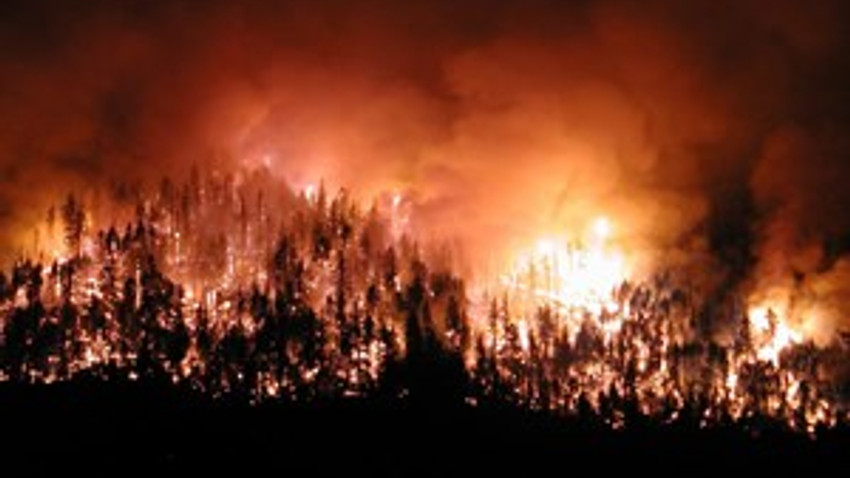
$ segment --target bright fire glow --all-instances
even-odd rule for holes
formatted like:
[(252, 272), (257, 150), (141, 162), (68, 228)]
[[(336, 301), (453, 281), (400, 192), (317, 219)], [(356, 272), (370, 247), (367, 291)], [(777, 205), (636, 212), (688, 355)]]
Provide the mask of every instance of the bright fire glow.
[(751, 307), (749, 311), (750, 329), (754, 342), (755, 351), (758, 359), (764, 361), (769, 361), (778, 365), (780, 355), (783, 349), (803, 341), (803, 335), (789, 326), (785, 321), (784, 314), (780, 316), (776, 312), (783, 310), (775, 305), (759, 305)]
[(304, 187), (303, 191), (305, 198), (309, 201), (314, 201), (316, 197), (316, 189), (315, 185), (311, 184), (309, 184)]
[[(43, 269), (25, 262), (16, 265), (17, 282), (0, 304), (0, 325), (26, 343), (19, 329), (5, 327), (20, 309), (46, 305), (40, 328), (65, 328), (45, 361), (22, 360), (0, 371), (0, 380), (64, 380), (83, 370), (99, 371), (110, 365), (126, 368), (132, 380), (141, 375), (139, 352), (146, 351), (173, 377), (217, 394), (248, 387), (253, 399), (312, 397), (321, 389), (346, 396), (367, 394), (382, 378), (383, 363), (409, 350), (398, 298), (419, 292), (435, 316), (448, 319), (450, 299), (469, 300), (469, 324), (456, 324), (445, 330), (445, 347), (462, 354), (476, 388), (471, 401), (490, 394), (535, 408), (574, 413), (588, 407), (614, 429), (628, 422), (623, 407), (634, 399), (636, 413), (669, 421), (698, 417), (700, 426), (764, 416), (784, 421), (789, 427), (813, 433), (817, 425), (833, 425), (845, 413), (830, 388), (806, 362), (815, 362), (821, 354), (807, 346), (815, 310), (781, 291), (749, 299), (746, 325), (730, 343), (706, 350), (695, 326), (700, 316), (699, 295), (674, 275), (659, 273), (646, 280), (635, 254), (617, 242), (623, 235), (615, 221), (600, 215), (571, 233), (541, 235), (516, 254), (502, 280), (497, 301), (479, 300), (477, 294), (466, 296), (460, 283), (419, 276), (414, 248), (375, 250), (359, 247), (401, 237), (408, 229), (411, 200), (400, 191), (384, 194), (378, 204), (388, 213), (384, 230), (373, 231), (375, 223), (360, 214), (345, 194), (327, 199), (324, 188), (306, 184), (292, 213), (276, 223), (261, 194), (255, 206), (233, 199), (253, 194), (236, 194), (210, 177), (196, 189), (184, 215), (169, 196), (155, 197), (141, 208), (144, 222), (122, 231), (98, 234), (92, 223), (84, 227), (76, 247), (63, 243), (62, 227), (38, 244), (50, 247), (38, 255), (50, 261)], [(258, 348), (276, 322), (266, 317), (297, 318), (310, 309), (311, 325), (297, 339)], [(153, 335), (175, 346), (162, 350), (150, 345), (120, 318), (148, 309)], [(263, 351), (250, 359), (227, 353), (234, 344), (249, 345)], [(61, 310), (67, 303), (86, 320), (67, 321)], [(689, 399), (701, 407), (696, 415), (685, 416)], [(146, 253), (156, 258), (153, 269), (144, 259)], [(272, 234), (277, 229), (285, 233), (279, 241)], [(737, 306), (729, 313), (741, 319)]]
[(607, 217), (599, 217), (593, 221), (588, 233), (578, 239), (566, 237), (549, 236), (539, 239), (534, 247), (519, 255), (511, 272), (503, 278), (503, 282), (508, 288), (517, 292), (530, 307), (542, 302), (554, 304), (563, 310), (586, 309), (595, 314), (615, 306), (610, 301), (612, 293), (628, 276), (623, 254), (608, 243), (613, 227)]

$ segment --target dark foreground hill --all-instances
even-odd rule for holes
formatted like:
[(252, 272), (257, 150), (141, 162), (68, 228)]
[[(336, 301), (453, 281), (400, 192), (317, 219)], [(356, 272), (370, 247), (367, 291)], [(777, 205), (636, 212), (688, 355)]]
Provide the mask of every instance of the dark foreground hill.
[(767, 428), (757, 436), (739, 426), (702, 430), (681, 424), (638, 423), (626, 431), (612, 431), (599, 425), (595, 419), (565, 419), (500, 405), (471, 406), (455, 399), (411, 394), (403, 398), (339, 399), (305, 404), (276, 402), (253, 405), (238, 400), (216, 399), (152, 378), (134, 382), (81, 377), (70, 382), (50, 385), (0, 384), (0, 457), (6, 468), (36, 473), (46, 468), (118, 476), (140, 472), (196, 472), (238, 470), (239, 477), (258, 470), (269, 476), (578, 476), (588, 472), (673, 475), (682, 476), (715, 473), (820, 471), (841, 470), (850, 444), (850, 434), (844, 429), (822, 431), (817, 439)]

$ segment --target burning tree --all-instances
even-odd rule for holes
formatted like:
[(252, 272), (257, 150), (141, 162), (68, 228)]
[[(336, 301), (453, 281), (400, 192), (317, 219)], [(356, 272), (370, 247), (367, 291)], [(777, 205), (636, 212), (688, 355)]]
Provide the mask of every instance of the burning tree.
[(427, 397), (462, 396), (473, 402), (494, 400), (567, 415), (592, 415), (610, 426), (621, 427), (643, 419), (692, 422), (702, 426), (726, 423), (756, 424), (769, 420), (810, 432), (846, 419), (844, 400), (820, 367), (831, 355), (847, 353), (839, 344), (824, 350), (807, 341), (770, 309), (747, 309), (734, 300), (713, 307), (740, 327), (727, 344), (710, 340), (698, 329), (706, 310), (685, 279), (669, 272), (644, 280), (631, 279), (623, 254), (609, 243), (612, 225), (605, 217), (594, 221), (586, 236), (569, 240), (547, 237), (521, 257), (488, 299), (467, 291), (464, 281), (444, 266), (426, 261), (418, 245), (396, 231), (395, 204), (386, 211), (375, 204), (364, 213), (345, 190), (331, 197), (323, 186), (297, 191), (264, 187), (268, 180), (255, 174), (225, 175), (196, 169), (184, 185), (164, 181), (155, 192), (137, 194), (126, 223), (94, 225), (81, 202), (71, 195), (61, 208), (66, 251), (41, 251), (42, 263), (23, 258), (14, 265), (9, 279), (0, 274), (0, 371), (9, 380), (51, 382), (90, 372), (103, 377), (165, 375), (215, 395), (225, 394), (255, 401), (273, 398), (304, 400), (333, 396), (404, 395), (408, 390)]

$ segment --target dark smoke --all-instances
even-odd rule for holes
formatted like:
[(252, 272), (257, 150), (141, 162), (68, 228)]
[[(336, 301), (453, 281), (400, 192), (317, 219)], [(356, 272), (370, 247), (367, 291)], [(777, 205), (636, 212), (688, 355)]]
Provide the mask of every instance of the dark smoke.
[(848, 139), (850, 66), (847, 2), (747, 1), (474, 1), (470, 2), (394, 1), (94, 1), (80, 2), (6, 0), (0, 7), (0, 210), (3, 258), (9, 260), (29, 237), (24, 231), (43, 215), (48, 203), (67, 189), (92, 189), (116, 181), (145, 181), (186, 171), (191, 164), (229, 166), (268, 164), (281, 177), (298, 185), (323, 178), (366, 195), (393, 188), (415, 199), (414, 225), (434, 236), (454, 235), (474, 246), (476, 261), (494, 260), (501, 250), (544, 231), (564, 229), (602, 212), (615, 218), (621, 240), (657, 261), (710, 263), (717, 266), (719, 280), (756, 289), (778, 284), (822, 292), (838, 305), (843, 293), (832, 278), (846, 276), (843, 255), (850, 246)]

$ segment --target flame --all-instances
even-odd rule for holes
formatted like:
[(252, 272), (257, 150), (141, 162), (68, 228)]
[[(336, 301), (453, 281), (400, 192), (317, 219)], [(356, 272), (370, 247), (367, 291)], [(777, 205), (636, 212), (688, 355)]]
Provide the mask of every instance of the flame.
[(753, 305), (748, 312), (750, 323), (750, 332), (754, 340), (754, 345), (757, 358), (762, 361), (770, 361), (775, 365), (779, 365), (779, 357), (783, 350), (793, 345), (803, 342), (803, 334), (790, 326), (785, 318), (786, 314), (779, 315), (776, 311), (784, 311), (783, 307), (775, 303)]
[(517, 259), (503, 280), (509, 302), (505, 308), (478, 308), (482, 354), (490, 358), (496, 367), (474, 370), (484, 393), (493, 393), (495, 384), (510, 387), (513, 399), (530, 406), (579, 413), (584, 402), (613, 428), (624, 427), (626, 415), (611, 406), (627, 395), (636, 401), (640, 414), (672, 421), (687, 419), (685, 404), (696, 393), (704, 400), (698, 415), (699, 426), (749, 419), (758, 415), (780, 420), (793, 429), (814, 433), (818, 425), (833, 425), (840, 414), (834, 398), (812, 370), (779, 361), (786, 351), (793, 351), (814, 360), (815, 355), (804, 343), (812, 319), (810, 311), (801, 315), (802, 306), (784, 296), (750, 297), (746, 327), (739, 346), (723, 346), (724, 368), (718, 368), (717, 353), (698, 352), (694, 318), (691, 291), (680, 289), (675, 280), (659, 276), (647, 283), (634, 276), (635, 258), (626, 256), (613, 240), (615, 227), (611, 220), (601, 215), (588, 224), (582, 236), (544, 236), (517, 255)]
[(595, 237), (599, 240), (603, 241), (607, 240), (611, 233), (611, 226), (610, 222), (608, 218), (603, 216), (595, 219), (592, 226), (592, 230)]
[[(576, 412), (586, 403), (614, 429), (626, 425), (622, 399), (636, 400), (638, 413), (672, 422), (686, 411), (685, 404), (693, 393), (700, 393), (699, 426), (751, 417), (756, 413), (784, 420), (790, 427), (812, 433), (819, 424), (834, 425), (843, 412), (831, 391), (811, 369), (780, 359), (789, 350), (817, 359), (804, 341), (824, 311), (779, 289), (748, 298), (746, 337), (709, 354), (695, 346), (693, 291), (665, 278), (643, 283), (635, 277), (640, 264), (618, 242), (617, 224), (606, 216), (598, 216), (573, 233), (543, 234), (518, 251), (501, 279), (505, 308), (470, 295), (469, 330), (474, 348), (459, 349), (482, 394), (495, 393), (535, 408)], [(266, 308), (245, 294), (248, 283), (273, 305), (279, 289), (272, 281), (276, 273), (282, 273), (267, 232), (290, 223), (271, 224), (265, 207), (259, 204), (249, 219), (220, 206), (233, 196), (221, 188), (201, 189), (198, 202), (181, 226), (167, 207), (140, 232), (128, 233), (115, 251), (109, 241), (93, 240), (94, 226), (86, 229), (78, 257), (67, 256), (58, 230), (42, 241), (58, 264), (40, 269), (21, 263), (20, 277), (40, 270), (42, 284), (39, 301), (54, 311), (67, 300), (78, 310), (102, 309), (102, 325), (83, 320), (70, 325), (64, 340), (45, 363), (23, 364), (8, 375), (0, 369), (0, 381), (29, 374), (30, 380), (59, 381), (83, 370), (99, 370), (105, 365), (128, 366), (131, 379), (138, 376), (134, 366), (146, 343), (130, 336), (123, 337), (117, 306), (139, 311), (144, 303), (164, 309), (154, 319), (159, 334), (184, 334), (187, 343), (183, 356), (155, 355), (175, 381), (184, 379), (204, 390), (223, 393), (246, 382), (247, 370), (239, 359), (227, 364), (212, 355), (230, 336), (255, 344), (269, 323), (254, 314), (254, 307)], [(304, 345), (317, 338), (311, 334), (267, 355), (250, 383), (256, 398), (315, 396), (332, 376), (336, 391), (347, 396), (365, 394), (380, 381), (385, 360), (408, 349), (392, 312), (408, 278), (388, 259), (358, 257), (345, 241), (334, 239), (332, 224), (341, 219), (321, 209), (315, 184), (300, 189), (303, 198), (290, 221), (303, 229), (289, 235), (286, 250), (295, 255), (303, 283), (297, 299), (317, 313), (324, 341), (307, 356)], [(369, 329), (358, 315), (364, 308), (363, 298), (353, 293), (341, 319), (330, 307), (344, 278), (351, 291), (373, 285), (379, 297)], [(386, 232), (395, 238), (408, 227), (410, 200), (400, 191), (383, 194), (380, 205), (389, 212)], [(157, 254), (165, 274), (181, 286), (176, 296), (149, 272), (143, 274), (139, 251)], [(28, 308), (37, 287), (24, 283), (0, 307), (2, 313)], [(348, 220), (366, 238), (365, 220), (352, 208)], [(206, 244), (205, 235), (218, 235), (217, 223), (228, 231), (222, 241)], [(331, 243), (324, 255), (315, 253), (318, 237)], [(447, 344), (464, 343), (453, 339), (459, 330), (446, 331)], [(423, 296), (433, 299), (432, 311), (440, 302), (431, 290)], [(410, 262), (414, 257), (403, 249), (398, 257)], [(177, 297), (179, 301), (156, 301), (158, 296)], [(347, 206), (345, 195), (330, 202)], [(341, 341), (344, 333), (351, 333), (352, 341)], [(164, 234), (145, 234), (154, 228)], [(56, 326), (58, 317), (45, 319)]]
[(611, 293), (628, 278), (628, 273), (623, 253), (609, 243), (613, 225), (607, 217), (602, 216), (594, 220), (582, 238), (570, 240), (568, 236), (546, 236), (537, 240), (533, 248), (519, 254), (510, 272), (502, 279), (508, 289), (521, 293), (532, 308), (542, 302), (554, 304), (563, 310), (587, 309), (597, 316), (603, 309), (611, 311), (617, 306), (611, 301)]
[(303, 193), (305, 198), (310, 202), (315, 201), (317, 192), (315, 185), (311, 183), (306, 185), (303, 189)]

